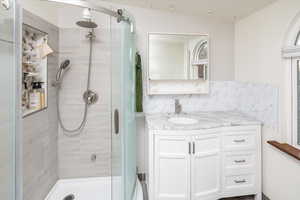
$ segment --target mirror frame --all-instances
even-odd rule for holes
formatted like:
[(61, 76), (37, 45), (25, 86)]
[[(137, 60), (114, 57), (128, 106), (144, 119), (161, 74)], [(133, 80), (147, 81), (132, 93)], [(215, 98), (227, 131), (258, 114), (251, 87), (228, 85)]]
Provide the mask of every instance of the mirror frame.
[[(147, 94), (150, 95), (175, 95), (179, 94), (183, 95), (194, 94), (207, 94), (209, 93), (210, 71), (211, 66), (210, 63), (210, 39), (209, 34), (191, 33), (180, 33), (152, 32), (148, 32), (147, 37), (147, 68), (146, 72), (147, 82)], [(194, 80), (151, 80), (150, 77), (150, 72), (149, 65), (150, 61), (149, 57), (150, 49), (150, 35), (154, 35), (152, 34), (163, 35), (174, 35), (197, 36), (203, 36), (207, 37), (208, 45), (208, 54), (207, 75), (207, 79), (205, 80), (198, 79)]]

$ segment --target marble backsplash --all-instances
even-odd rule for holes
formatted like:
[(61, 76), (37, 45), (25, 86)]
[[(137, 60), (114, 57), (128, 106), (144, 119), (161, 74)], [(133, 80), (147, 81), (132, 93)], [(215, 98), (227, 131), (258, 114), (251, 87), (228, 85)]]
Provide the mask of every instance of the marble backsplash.
[(202, 95), (171, 95), (148, 96), (145, 98), (144, 107), (145, 113), (159, 113), (174, 112), (174, 103), (175, 99), (179, 99), (182, 106), (183, 112), (212, 111), (224, 111), (235, 110), (240, 111), (264, 123), (264, 125), (273, 128), (278, 128), (278, 112), (279, 90), (271, 85), (251, 83), (235, 81), (212, 81), (210, 84), (210, 93)]

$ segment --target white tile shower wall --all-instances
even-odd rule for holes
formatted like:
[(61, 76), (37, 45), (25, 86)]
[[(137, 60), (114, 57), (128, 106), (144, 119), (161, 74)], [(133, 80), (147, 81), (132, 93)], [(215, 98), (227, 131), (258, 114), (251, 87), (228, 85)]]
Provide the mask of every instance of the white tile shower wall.
[[(58, 124), (56, 112), (56, 99), (55, 97), (56, 93), (55, 89), (49, 86), (48, 91), (48, 108), (45, 110), (26, 117), (23, 120), (23, 187), (24, 200), (39, 200), (44, 199), (48, 192), (58, 179), (58, 172), (57, 168), (58, 164), (57, 152)], [(49, 44), (55, 53), (48, 56), (48, 80), (49, 82), (54, 79), (59, 59), (58, 53), (59, 41), (59, 28), (24, 10), (23, 17), (24, 23), (28, 24), (46, 32), (49, 34)]]
[[(106, 176), (110, 176), (111, 154), (110, 146), (111, 136), (111, 131), (110, 90), (111, 86), (110, 63), (110, 30), (101, 27), (101, 29), (95, 29), (96, 38), (93, 44), (93, 63), (91, 71), (91, 90), (96, 92), (100, 96), (96, 104), (89, 106), (86, 126), (79, 137), (70, 137), (64, 135), (62, 129), (59, 129), (59, 138), (58, 142), (59, 148), (59, 174), (60, 178), (74, 178), (83, 177)], [(84, 104), (82, 95), (86, 89), (88, 69), (89, 43), (88, 39), (85, 37), (87, 33), (87, 29), (77, 28), (60, 28), (60, 61), (66, 59), (70, 59), (71, 63), (71, 68), (64, 77), (64, 81), (60, 93), (60, 104), (62, 119), (67, 128), (73, 128), (78, 126), (83, 118)], [(98, 157), (95, 161), (90, 160), (93, 153)]]

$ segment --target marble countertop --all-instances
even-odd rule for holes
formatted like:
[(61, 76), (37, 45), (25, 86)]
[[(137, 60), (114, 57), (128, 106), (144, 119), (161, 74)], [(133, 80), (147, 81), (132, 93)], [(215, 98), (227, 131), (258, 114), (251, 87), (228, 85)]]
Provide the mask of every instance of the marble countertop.
[[(194, 130), (214, 128), (228, 126), (256, 125), (261, 125), (261, 122), (250, 117), (240, 112), (236, 111), (217, 111), (215, 112), (204, 112), (186, 113), (178, 114), (170, 113), (150, 114), (146, 115), (146, 119), (149, 130)], [(199, 122), (192, 124), (178, 124), (170, 122), (169, 119), (173, 117), (180, 117), (192, 119), (195, 119)]]

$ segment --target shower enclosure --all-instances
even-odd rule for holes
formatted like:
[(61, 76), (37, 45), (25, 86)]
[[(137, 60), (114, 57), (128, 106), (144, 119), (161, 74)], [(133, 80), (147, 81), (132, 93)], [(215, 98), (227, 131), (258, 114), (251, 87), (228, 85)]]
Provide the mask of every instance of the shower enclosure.
[[(110, 23), (110, 59), (110, 74), (110, 99), (111, 145), (110, 143), (111, 151), (111, 200), (132, 200), (134, 196), (135, 187), (137, 179), (136, 176), (136, 147), (135, 122), (134, 77), (135, 72), (134, 69), (135, 43), (134, 25), (133, 18), (125, 10), (119, 9), (114, 11), (101, 7), (92, 5), (84, 1), (75, 1), (49, 0), (59, 3), (74, 5), (85, 9), (84, 14), (87, 7), (91, 13), (100, 12), (108, 15)], [(96, 29), (97, 20), (87, 22), (83, 21), (75, 23), (81, 27), (83, 27), (88, 31), (93, 24)], [(97, 64), (89, 62), (89, 66), (93, 69), (98, 68)], [(102, 38), (97, 35), (97, 31), (95, 31), (94, 40), (101, 40)], [(92, 53), (95, 58), (100, 55), (97, 51)], [(97, 43), (92, 42), (94, 48), (97, 49)], [(101, 94), (97, 94), (101, 103), (102, 98)], [(87, 131), (84, 137), (89, 137), (89, 132)], [(90, 85), (95, 89), (100, 86)], [(88, 108), (93, 111), (93, 104)], [(92, 73), (91, 79), (97, 75)], [(73, 71), (71, 66), (69, 71)], [(91, 57), (91, 48), (89, 54)], [(94, 155), (93, 159), (97, 159)], [(70, 61), (72, 65), (72, 59)]]
[[(110, 200), (132, 200), (134, 195), (137, 178), (136, 177), (136, 153), (135, 116), (134, 73), (135, 39), (133, 18), (125, 10), (109, 9), (90, 4), (86, 1), (70, 0), (49, 0), (55, 4), (66, 5), (70, 5), (76, 8), (87, 8), (94, 12), (98, 12), (106, 14), (109, 22), (110, 30), (109, 34), (110, 42), (110, 55), (106, 58), (110, 64), (110, 90), (109, 97), (110, 101), (109, 105), (110, 115), (108, 115), (110, 130), (110, 169)], [(0, 98), (0, 105), (1, 109), (0, 118), (0, 195), (2, 200), (23, 200), (22, 189), (24, 185), (22, 178), (26, 172), (21, 170), (23, 162), (22, 141), (27, 135), (21, 132), (25, 130), (18, 130), (22, 125), (20, 93), (21, 77), (21, 41), (21, 32), (22, 18), (18, 15), (21, 11), (16, 12), (13, 3), (16, 1), (7, 1), (11, 4), (7, 8), (4, 3), (0, 9), (0, 53), (2, 64), (2, 71), (0, 74), (0, 87), (2, 92)], [(91, 105), (92, 114), (98, 113)], [(89, 137), (89, 134), (95, 134), (85, 131), (85, 137)], [(68, 142), (76, 142), (77, 140), (72, 137)], [(100, 94), (98, 102), (103, 100)], [(52, 80), (48, 79), (49, 88)], [(97, 85), (98, 89), (102, 89), (101, 85)], [(66, 63), (61, 68), (67, 68)], [(49, 99), (54, 97), (54, 95), (49, 95)], [(70, 58), (70, 62), (72, 66), (73, 60)], [(73, 71), (74, 66), (68, 70)], [(106, 159), (100, 157), (99, 155), (97, 159)], [(97, 63), (92, 67), (97, 68)], [(53, 68), (49, 72), (53, 74)], [(49, 92), (54, 90), (52, 87)], [(82, 163), (87, 160), (81, 160)], [(98, 78), (94, 75), (94, 79)], [(40, 190), (37, 186), (36, 190)], [(97, 43), (95, 48), (98, 48)], [(50, 107), (47, 109), (54, 109)]]

